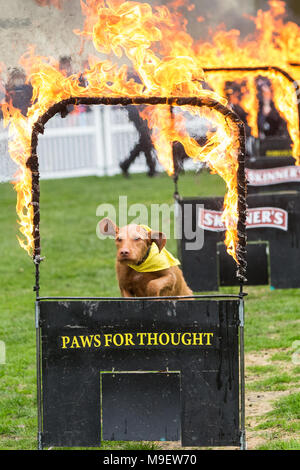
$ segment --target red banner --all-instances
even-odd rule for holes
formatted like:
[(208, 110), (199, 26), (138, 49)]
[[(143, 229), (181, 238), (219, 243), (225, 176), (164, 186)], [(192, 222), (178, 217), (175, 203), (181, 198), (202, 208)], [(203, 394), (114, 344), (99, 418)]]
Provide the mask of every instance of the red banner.
[(246, 169), (246, 175), (248, 182), (249, 186), (263, 186), (283, 183), (292, 182), (300, 182), (300, 166), (286, 166), (282, 167), (263, 169)]
[[(247, 229), (256, 228), (260, 228), (262, 227), (280, 229), (286, 231), (288, 230), (288, 213), (284, 209), (273, 207), (258, 207), (256, 208), (251, 208), (247, 210), (247, 216), (246, 225)], [(225, 225), (222, 221), (222, 212), (204, 209), (205, 208), (200, 208), (198, 214), (198, 225), (205, 230), (214, 231), (223, 231), (226, 229)]]

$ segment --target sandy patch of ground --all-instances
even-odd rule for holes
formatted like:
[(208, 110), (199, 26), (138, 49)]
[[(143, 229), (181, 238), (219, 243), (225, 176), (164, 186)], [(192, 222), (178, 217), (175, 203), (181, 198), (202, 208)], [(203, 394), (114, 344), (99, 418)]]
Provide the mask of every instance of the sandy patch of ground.
[(273, 402), (284, 396), (291, 394), (291, 390), (284, 391), (257, 392), (257, 391), (252, 392), (248, 391), (246, 394), (245, 406), (246, 408), (246, 429), (247, 449), (252, 450), (263, 444), (266, 440), (266, 431), (259, 431), (254, 429), (258, 422), (260, 417), (272, 410), (273, 406), (272, 407)]

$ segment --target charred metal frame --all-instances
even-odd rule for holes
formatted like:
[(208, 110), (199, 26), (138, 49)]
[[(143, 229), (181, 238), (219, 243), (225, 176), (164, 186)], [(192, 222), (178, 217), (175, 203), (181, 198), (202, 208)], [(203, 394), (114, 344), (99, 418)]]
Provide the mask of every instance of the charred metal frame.
[(33, 217), (33, 231), (34, 245), (33, 258), (36, 268), (36, 281), (34, 289), (36, 292), (36, 298), (39, 299), (39, 267), (41, 260), (40, 231), (39, 227), (40, 221), (40, 198), (39, 175), (39, 165), (37, 151), (38, 135), (43, 134), (45, 125), (55, 114), (60, 113), (63, 115), (68, 105), (137, 105), (144, 104), (149, 105), (194, 106), (201, 107), (205, 106), (214, 109), (222, 114), (237, 126), (239, 133), (238, 172), (237, 171), (238, 207), (239, 218), (237, 227), (238, 233), (237, 259), (238, 263), (237, 276), (240, 280), (242, 285), (246, 278), (246, 262), (245, 258), (246, 252), (246, 188), (245, 165), (245, 132), (244, 125), (240, 118), (231, 110), (217, 101), (207, 97), (193, 97), (189, 98), (183, 97), (137, 97), (133, 98), (121, 97), (114, 98), (108, 97), (93, 98), (87, 97), (71, 97), (53, 105), (36, 122), (33, 127), (31, 142), (31, 155), (28, 159), (26, 165), (31, 170), (32, 176), (32, 195)]
[[(36, 307), (35, 312), (36, 334), (37, 377), (38, 425), (38, 448), (42, 449), (41, 437), (42, 429), (42, 391), (41, 368), (41, 344), (39, 318), (39, 310), (40, 302), (47, 299), (51, 300), (62, 299), (58, 297), (40, 297), (40, 264), (42, 260), (40, 238), (40, 205), (39, 164), (37, 151), (38, 139), (39, 134), (43, 134), (45, 124), (56, 114), (66, 115), (66, 109), (68, 105), (138, 105), (142, 104), (151, 105), (187, 106), (207, 107), (212, 108), (221, 113), (235, 125), (238, 131), (239, 148), (238, 157), (237, 185), (238, 195), (238, 208), (239, 218), (237, 228), (238, 232), (237, 259), (237, 276), (240, 281), (240, 290), (238, 295), (201, 295), (187, 296), (184, 298), (218, 298), (227, 297), (239, 299), (240, 361), (240, 395), (241, 405), (240, 414), (241, 450), (246, 449), (245, 426), (245, 393), (244, 370), (244, 301), (243, 284), (246, 279), (246, 190), (245, 163), (245, 130), (243, 122), (233, 111), (212, 98), (206, 97), (136, 97), (132, 98), (124, 97), (71, 97), (51, 106), (36, 122), (33, 127), (31, 139), (31, 154), (26, 163), (32, 174), (32, 194), (33, 220), (33, 234), (34, 242), (33, 259), (35, 266), (35, 283), (34, 290), (36, 294)], [(153, 297), (137, 297), (135, 298), (120, 298), (119, 300), (130, 301), (149, 300)], [(86, 298), (78, 297), (64, 297), (65, 300), (86, 300)], [(158, 299), (180, 300), (180, 297), (154, 297)], [(91, 300), (110, 300), (107, 296), (88, 299)]]

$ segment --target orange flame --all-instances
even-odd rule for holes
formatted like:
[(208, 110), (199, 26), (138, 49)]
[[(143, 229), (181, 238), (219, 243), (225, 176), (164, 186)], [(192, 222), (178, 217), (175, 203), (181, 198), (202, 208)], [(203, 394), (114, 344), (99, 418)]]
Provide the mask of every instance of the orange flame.
[[(296, 23), (284, 21), (285, 13), (285, 2), (281, 0), (268, 0), (269, 11), (258, 10), (256, 17), (249, 17), (255, 24), (255, 33), (242, 39), (240, 31), (235, 29), (227, 31), (223, 25), (219, 26), (215, 32), (210, 31), (209, 41), (199, 40), (194, 44), (187, 33), (180, 30), (180, 36), (169, 30), (172, 40), (162, 41), (164, 55), (172, 54), (175, 49), (172, 41), (176, 42), (178, 37), (184, 46), (189, 49), (189, 55), (199, 62), (203, 69), (219, 68), (264, 67), (277, 67), (288, 73), (295, 81), (294, 83), (271, 69), (257, 72), (229, 71), (210, 72), (205, 74), (205, 79), (220, 96), (225, 96), (224, 86), (226, 81), (245, 82), (244, 90), (245, 92), (241, 104), (248, 114), (247, 121), (254, 137), (258, 137), (257, 119), (258, 111), (258, 101), (256, 95), (255, 78), (259, 75), (270, 78), (272, 84), (274, 104), (279, 111), (282, 118), (286, 121), (292, 142), (292, 153), (297, 165), (300, 165), (300, 154), (299, 118), (297, 107), (297, 101), (300, 97), (296, 95), (295, 85), (297, 80), (300, 80), (300, 66), (292, 65), (300, 62), (299, 56), (300, 40), (300, 28)], [(185, 22), (177, 11), (175, 16), (177, 30), (179, 24), (185, 27)], [(184, 5), (188, 8), (189, 2), (180, 0), (178, 4), (169, 3), (176, 8)]]
[[(83, 30), (74, 32), (86, 40), (92, 40), (96, 51), (107, 55), (114, 54), (115, 58), (128, 62), (138, 76), (138, 81), (129, 77), (127, 65), (89, 56), (89, 67), (82, 73), (88, 85), (82, 88), (77, 74), (66, 77), (59, 70), (57, 60), (35, 55), (34, 47), (30, 47), (20, 61), (33, 87), (32, 104), (25, 117), (9, 103), (3, 107), (5, 123), (9, 124), (9, 152), (14, 161), (18, 163), (20, 170), (15, 185), (17, 193), (17, 210), (22, 236), (21, 245), (29, 254), (33, 254), (34, 242), (32, 234), (31, 175), (25, 164), (31, 153), (31, 135), (34, 124), (52, 105), (70, 97), (95, 97), (108, 96), (112, 97), (161, 96), (200, 96), (207, 95), (225, 104), (226, 100), (217, 95), (224, 95), (222, 80), (215, 79), (215, 92), (203, 89), (204, 74), (202, 67), (220, 66), (224, 62), (231, 65), (242, 64), (233, 53), (242, 50), (245, 45), (238, 43), (237, 32), (218, 31), (210, 44), (200, 42), (196, 44), (186, 30), (186, 20), (178, 13), (172, 12), (165, 6), (152, 7), (146, 3), (118, 0), (81, 0), (82, 11), (85, 17)], [(237, 205), (237, 158), (239, 147), (236, 127), (214, 109), (195, 109), (187, 106), (182, 109), (196, 116), (205, 117), (215, 130), (208, 133), (206, 146), (202, 147), (187, 132), (183, 115), (176, 112), (171, 119), (169, 106), (147, 106), (144, 115), (152, 131), (153, 141), (160, 161), (169, 174), (173, 174), (172, 142), (177, 141), (181, 142), (187, 154), (193, 159), (206, 162), (212, 170), (223, 178), (228, 189), (224, 201), (223, 219), (226, 226), (225, 242), (229, 253), (236, 259), (238, 210)], [(297, 117), (291, 105), (288, 117), (295, 150), (299, 137), (293, 130)], [(293, 95), (278, 94), (276, 100), (281, 113), (287, 116), (286, 103)], [(256, 19), (258, 27), (266, 20), (262, 12)], [(277, 8), (277, 2), (271, 2), (271, 13)], [(250, 111), (255, 104), (253, 100), (247, 103)], [(254, 44), (252, 42), (248, 56), (254, 53)], [(296, 30), (292, 44), (299, 38)], [(251, 127), (255, 128), (253, 114)], [(281, 80), (274, 74), (274, 80)]]
[[(195, 54), (199, 57), (203, 68), (238, 67), (277, 67), (288, 73), (296, 81), (300, 76), (300, 67), (290, 65), (299, 61), (300, 33), (300, 27), (292, 22), (284, 23), (285, 9), (285, 2), (278, 0), (269, 0), (270, 9), (266, 11), (258, 10), (257, 17), (249, 17), (255, 23), (256, 29), (255, 34), (242, 39), (238, 30), (227, 31), (223, 28), (219, 28), (209, 43), (205, 41), (198, 41), (195, 47)], [(297, 105), (299, 98), (296, 94), (295, 85), (279, 73), (271, 70), (267, 71), (251, 72), (235, 71), (212, 73), (207, 74), (207, 80), (212, 86), (220, 95), (224, 96), (224, 83), (228, 80), (238, 81), (245, 80), (248, 93), (242, 103), (248, 114), (248, 123), (252, 131), (253, 136), (258, 137), (257, 121), (258, 105), (254, 83), (254, 77), (258, 75), (268, 77), (272, 83), (274, 103), (281, 116), (287, 123), (288, 130), (292, 141), (292, 153), (297, 165), (300, 165), (299, 119)]]

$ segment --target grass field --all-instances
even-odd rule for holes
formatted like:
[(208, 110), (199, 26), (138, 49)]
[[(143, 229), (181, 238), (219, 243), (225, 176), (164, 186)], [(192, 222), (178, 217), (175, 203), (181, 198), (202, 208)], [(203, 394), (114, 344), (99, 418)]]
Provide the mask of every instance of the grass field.
[[(42, 255), (47, 257), (41, 266), (41, 295), (96, 296), (119, 296), (114, 269), (114, 248), (112, 240), (99, 240), (96, 235), (96, 225), (100, 218), (96, 216), (96, 208), (103, 203), (118, 204), (118, 195), (128, 195), (128, 205), (135, 203), (172, 203), (173, 181), (164, 174), (151, 179), (143, 175), (134, 175), (128, 180), (121, 176), (98, 178), (94, 177), (41, 182), (41, 227)], [(248, 449), (300, 449), (299, 431), (300, 405), (299, 381), (300, 365), (300, 344), (294, 342), (300, 339), (299, 329), (300, 315), (300, 290), (270, 290), (269, 286), (257, 287), (247, 287), (245, 338), (246, 358), (246, 413)], [(34, 321), (34, 267), (31, 259), (19, 246), (16, 237), (18, 230), (15, 210), (16, 194), (10, 184), (0, 185), (1, 262), (0, 267), (0, 340), (6, 345), (6, 362), (0, 365), (0, 449), (35, 449), (37, 428), (36, 403), (35, 326)], [(224, 194), (224, 185), (218, 177), (203, 173), (199, 175), (187, 174), (180, 178), (180, 192), (185, 196), (205, 195), (210, 196)], [(153, 443), (107, 443), (106, 448), (127, 449), (156, 448), (161, 444)], [(169, 240), (167, 247), (176, 254), (176, 241)], [(222, 292), (235, 292), (235, 288), (225, 288)]]

